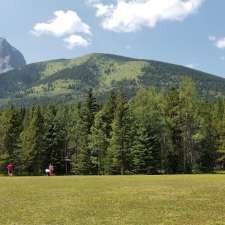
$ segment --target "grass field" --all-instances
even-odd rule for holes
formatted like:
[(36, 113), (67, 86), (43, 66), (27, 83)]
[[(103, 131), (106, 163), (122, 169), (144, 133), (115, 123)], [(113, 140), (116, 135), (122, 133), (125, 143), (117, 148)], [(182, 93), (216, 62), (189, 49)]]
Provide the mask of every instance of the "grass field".
[(151, 225), (225, 225), (225, 175), (180, 175), (176, 176), (135, 176), (75, 177), (0, 177), (0, 225), (40, 225), (50, 224), (59, 225)]

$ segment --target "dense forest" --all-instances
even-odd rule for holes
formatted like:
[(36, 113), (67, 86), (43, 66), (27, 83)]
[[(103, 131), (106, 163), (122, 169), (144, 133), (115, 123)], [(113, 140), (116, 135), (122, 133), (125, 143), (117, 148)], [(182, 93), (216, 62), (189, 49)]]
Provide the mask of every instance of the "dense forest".
[(73, 105), (53, 105), (26, 107), (12, 107), (0, 110), (0, 163), (1, 171), (5, 172), (5, 165), (11, 161), (15, 166), (15, 174), (20, 175), (41, 175), (50, 162), (54, 165), (56, 174), (82, 174), (86, 175), (123, 174), (148, 174), (171, 173), (211, 172), (217, 169), (222, 169), (225, 163), (225, 101), (222, 97), (208, 101), (198, 97), (194, 82), (188, 78), (182, 78), (178, 88), (172, 88), (168, 91), (157, 91), (153, 88), (140, 89), (132, 99), (128, 100), (123, 91), (119, 90), (112, 91), (104, 103), (98, 103), (91, 89), (88, 92), (84, 101)]

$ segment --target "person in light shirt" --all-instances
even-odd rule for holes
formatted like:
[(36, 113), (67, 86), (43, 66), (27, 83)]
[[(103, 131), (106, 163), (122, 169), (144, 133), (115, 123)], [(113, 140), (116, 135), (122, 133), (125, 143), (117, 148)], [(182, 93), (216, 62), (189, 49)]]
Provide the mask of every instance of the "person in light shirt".
[(50, 162), (49, 166), (48, 170), (49, 169), (50, 176), (53, 176), (54, 174), (54, 168), (52, 164)]
[(54, 173), (54, 168), (52, 164), (49, 164), (49, 166), (46, 170), (45, 168), (45, 171), (48, 176), (53, 176), (54, 175), (53, 171)]

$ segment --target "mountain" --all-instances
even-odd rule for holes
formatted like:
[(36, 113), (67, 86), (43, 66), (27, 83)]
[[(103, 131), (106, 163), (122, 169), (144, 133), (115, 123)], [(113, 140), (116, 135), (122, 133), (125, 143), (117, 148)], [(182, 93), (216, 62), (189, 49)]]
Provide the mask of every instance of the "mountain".
[(153, 86), (157, 88), (163, 88), (167, 89), (171, 87), (177, 86), (179, 81), (182, 76), (187, 76), (192, 78), (196, 83), (200, 95), (207, 98), (214, 98), (225, 94), (225, 79), (220, 77), (209, 74), (181, 66), (157, 61), (136, 59), (114, 55), (97, 53), (88, 55), (74, 59), (62, 59), (31, 64), (19, 68), (0, 75), (0, 105), (15, 103), (23, 104), (36, 103), (45, 103), (50, 101), (63, 102), (67, 102), (76, 101), (84, 96), (89, 88), (93, 88), (98, 97), (104, 97), (111, 89), (123, 87), (126, 91), (128, 96), (132, 96), (138, 88)]
[(26, 63), (26, 62), (23, 55), (15, 48), (8, 43), (6, 39), (0, 37), (0, 73), (6, 72), (10, 70), (18, 68), (25, 65)]

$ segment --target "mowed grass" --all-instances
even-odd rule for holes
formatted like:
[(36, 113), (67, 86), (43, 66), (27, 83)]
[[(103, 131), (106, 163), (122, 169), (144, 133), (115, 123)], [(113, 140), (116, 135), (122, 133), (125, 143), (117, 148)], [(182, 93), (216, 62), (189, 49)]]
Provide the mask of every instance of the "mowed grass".
[(166, 225), (221, 225), (225, 224), (225, 175), (179, 175), (175, 176), (123, 176), (63, 177), (0, 177), (0, 225), (43, 225), (47, 224), (62, 225)]

